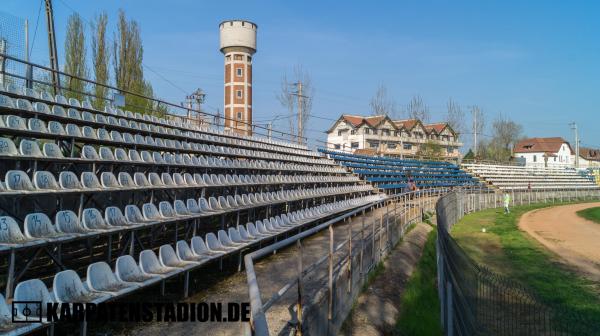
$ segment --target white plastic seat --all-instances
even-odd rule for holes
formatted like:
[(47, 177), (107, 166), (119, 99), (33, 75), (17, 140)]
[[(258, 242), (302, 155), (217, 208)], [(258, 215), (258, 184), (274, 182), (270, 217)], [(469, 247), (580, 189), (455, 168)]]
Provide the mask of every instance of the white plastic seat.
[(66, 117), (67, 115), (66, 111), (65, 110), (62, 106), (57, 105), (53, 105), (52, 108), (52, 114), (56, 116), (62, 117)]
[(113, 142), (123, 142), (123, 138), (121, 134), (117, 131), (113, 130), (110, 133), (110, 137)]
[(139, 259), (139, 263), (140, 269), (143, 274), (154, 275), (160, 276), (164, 279), (183, 271), (184, 270), (180, 268), (168, 267), (162, 265), (156, 255), (152, 250), (145, 250), (140, 252)]
[(176, 186), (176, 185), (171, 176), (169, 173), (162, 173), (161, 176), (162, 181), (165, 186)]
[(51, 134), (60, 135), (66, 135), (65, 129), (64, 128), (62, 124), (56, 121), (49, 121), (48, 126), (49, 131)]
[(109, 133), (106, 129), (102, 128), (100, 128), (96, 130), (97, 135), (97, 139), (103, 141), (111, 141), (112, 139)]
[(75, 302), (90, 303), (100, 303), (110, 299), (110, 295), (102, 293), (92, 292), (85, 288), (81, 280), (75, 271), (71, 270), (66, 270), (57, 273), (54, 277), (53, 284), (53, 291), (56, 301), (60, 303), (71, 303)]
[(181, 200), (175, 200), (174, 205), (174, 209), (177, 216), (188, 216), (191, 214), (190, 213), (185, 203)]
[(125, 295), (135, 290), (141, 286), (137, 284), (126, 283), (118, 279), (112, 271), (109, 265), (105, 262), (101, 261), (102, 262), (96, 262), (89, 265), (88, 264), (86, 281), (87, 287), (93, 292), (107, 293), (114, 297)]
[(81, 177), (81, 183), (84, 188), (89, 189), (102, 189), (103, 187), (99, 181), (97, 175), (93, 172), (88, 172), (82, 172)]
[(5, 183), (8, 190), (21, 191), (34, 191), (35, 189), (29, 177), (25, 172), (18, 170), (8, 170), (5, 176)]
[(71, 97), (71, 98), (68, 99), (69, 105), (79, 108), (81, 108), (81, 103), (76, 99)]
[(82, 111), (82, 113), (81, 115), (83, 120), (86, 121), (91, 122), (95, 122), (95, 118), (94, 114), (88, 111)]
[(26, 237), (32, 239), (55, 240), (61, 238), (69, 238), (56, 230), (53, 224), (46, 214), (42, 213), (30, 213), (25, 217), (24, 222), (24, 233)]
[(4, 244), (7, 245), (22, 245), (26, 244), (32, 240), (26, 237), (25, 237), (16, 221), (12, 217), (8, 216), (0, 216), (0, 245)]
[(125, 149), (121, 148), (116, 148), (115, 151), (115, 158), (117, 161), (124, 162), (130, 161), (130, 160)]
[(50, 158), (64, 158), (64, 156), (59, 146), (55, 143), (44, 143), (42, 151), (44, 156)]
[(202, 238), (198, 236), (194, 236), (191, 240), (191, 248), (195, 255), (212, 257), (220, 255), (226, 252), (224, 251), (213, 251), (209, 249)]
[(148, 179), (151, 185), (157, 187), (163, 187), (164, 185), (161, 179), (157, 173), (153, 172), (152, 172), (148, 174)]
[(105, 222), (101, 213), (98, 209), (92, 208), (88, 208), (83, 210), (82, 215), (82, 219), (81, 221), (84, 227), (90, 230), (96, 230), (103, 231), (119, 229), (119, 227), (114, 227), (110, 226)]
[(197, 254), (193, 251), (185, 240), (179, 240), (176, 244), (176, 253), (180, 260), (196, 262), (200, 263), (207, 260), (209, 256), (205, 254)]
[(27, 124), (28, 122), (28, 127), (30, 131), (42, 133), (46, 134), (48, 131), (47, 127), (45, 122), (39, 119), (31, 118), (29, 118)]
[(177, 217), (177, 215), (170, 202), (166, 201), (161, 201), (159, 204), (159, 211), (162, 217), (167, 218), (172, 218)]
[(159, 211), (156, 206), (152, 203), (144, 203), (142, 207), (142, 212), (145, 219), (149, 221), (160, 221), (164, 218)]
[(166, 244), (159, 247), (159, 260), (162, 266), (169, 267), (177, 268), (181, 268), (185, 270), (188, 270), (200, 264), (194, 261), (185, 261), (180, 258), (179, 257), (173, 248), (170, 244)]
[(228, 252), (232, 250), (233, 250), (233, 248), (224, 246), (214, 233), (211, 232), (206, 235), (205, 239), (207, 248), (211, 251), (218, 252)]
[(84, 145), (82, 149), (81, 154), (82, 158), (88, 160), (92, 160), (96, 161), (101, 159), (100, 158), (95, 148), (90, 145)]
[[(48, 303), (53, 303), (55, 300), (53, 295), (42, 281), (36, 278), (19, 282), (15, 288), (14, 295), (14, 301), (18, 301), (22, 302), (29, 301), (34, 301), (41, 302), (41, 311), (31, 310), (30, 318), (41, 318), (43, 323), (47, 323), (46, 317), (47, 307)], [(25, 304), (15, 304), (18, 312), (22, 312), (25, 308)]]
[(110, 206), (105, 209), (105, 222), (107, 223), (111, 226), (117, 227), (122, 226), (120, 227), (132, 225), (131, 224), (126, 218), (118, 207), (114, 206)]
[(93, 128), (89, 126), (83, 126), (81, 130), (82, 130), (82, 134), (85, 138), (90, 139), (97, 139), (96, 130)]
[[(235, 244), (242, 245), (246, 245), (252, 241), (250, 240), (246, 240), (242, 238), (240, 233), (237, 228), (231, 227), (229, 228), (228, 229), (228, 238)], [(222, 238), (221, 241), (223, 242)]]
[(122, 188), (136, 188), (137, 186), (134, 182), (134, 181), (130, 174), (126, 172), (120, 172), (118, 175), (118, 181)]
[(35, 187), (39, 190), (49, 190), (54, 191), (59, 190), (59, 186), (53, 174), (47, 171), (35, 171), (33, 177), (33, 183)]
[(143, 162), (143, 161), (140, 156), (137, 150), (131, 149), (129, 151), (129, 157), (131, 161), (136, 162)]
[(99, 155), (101, 160), (110, 161), (115, 161), (115, 158), (111, 149), (108, 147), (101, 146), (99, 149)]
[(11, 129), (18, 130), (23, 130), (23, 131), (27, 130), (25, 119), (22, 118), (18, 116), (12, 115), (7, 115), (5, 119), (6, 126)]
[(84, 234), (95, 230), (90, 230), (84, 227), (83, 226), (75, 213), (69, 210), (58, 211), (55, 217), (55, 227), (58, 232), (70, 234)]
[(14, 156), (19, 155), (15, 144), (11, 139), (2, 137), (1, 139), (0, 137), (0, 155), (10, 156)]
[(161, 276), (146, 274), (144, 274), (136, 263), (134, 259), (131, 255), (124, 255), (119, 257), (118, 257), (115, 263), (115, 269), (114, 273), (117, 280), (122, 281), (128, 283), (135, 283), (140, 285), (145, 286), (153, 284), (162, 280)]
[(77, 125), (73, 124), (68, 124), (67, 123), (66, 130), (67, 135), (77, 137), (82, 137), (82, 134), (80, 129)]
[(112, 172), (103, 172), (102, 171), (100, 180), (103, 187), (106, 188), (118, 189), (121, 188), (121, 187), (117, 179)]

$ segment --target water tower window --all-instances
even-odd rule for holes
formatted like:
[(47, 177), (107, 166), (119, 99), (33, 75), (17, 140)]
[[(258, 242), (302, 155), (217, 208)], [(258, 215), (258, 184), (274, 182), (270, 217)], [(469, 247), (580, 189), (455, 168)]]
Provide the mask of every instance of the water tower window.
[(238, 120), (242, 120), (242, 112), (238, 112), (237, 115)]
[(251, 56), (247, 56), (247, 61), (250, 62), (252, 61), (252, 57)]
[(242, 26), (245, 26), (245, 22), (242, 22)]
[(241, 68), (237, 68), (236, 71), (236, 76), (238, 77), (242, 77), (243, 75), (243, 69)]
[(226, 61), (231, 61), (231, 55), (226, 55)]
[(237, 98), (242, 98), (242, 90), (236, 90), (236, 94)]
[(242, 55), (236, 55), (238, 54), (234, 55), (234, 60), (241, 60), (239, 61), (243, 60)]

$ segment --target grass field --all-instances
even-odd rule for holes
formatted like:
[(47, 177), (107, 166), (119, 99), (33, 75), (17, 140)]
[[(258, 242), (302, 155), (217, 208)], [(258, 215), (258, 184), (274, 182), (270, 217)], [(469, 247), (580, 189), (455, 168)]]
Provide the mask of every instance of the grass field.
[(579, 211), (577, 213), (579, 216), (589, 220), (597, 223), (600, 224), (600, 207), (593, 207), (595, 208), (590, 208)]
[[(558, 257), (547, 250), (536, 241), (518, 228), (518, 220), (523, 213), (550, 205), (536, 205), (515, 207), (511, 209), (511, 214), (505, 215), (501, 209), (491, 209), (467, 215), (454, 227), (452, 234), (455, 239), (474, 260), (480, 264), (487, 266), (493, 271), (516, 280), (532, 290), (545, 303), (551, 305), (559, 305), (569, 310), (596, 321), (600, 321), (600, 295), (592, 282), (584, 279), (558, 262)], [(485, 228), (486, 232), (481, 231)]]
[(397, 334), (402, 335), (442, 335), (442, 329), (440, 324), (439, 305), (436, 283), (436, 277), (437, 269), (435, 243), (437, 236), (436, 229), (429, 233), (421, 258), (409, 280), (402, 298), (400, 317), (397, 322), (396, 327)]

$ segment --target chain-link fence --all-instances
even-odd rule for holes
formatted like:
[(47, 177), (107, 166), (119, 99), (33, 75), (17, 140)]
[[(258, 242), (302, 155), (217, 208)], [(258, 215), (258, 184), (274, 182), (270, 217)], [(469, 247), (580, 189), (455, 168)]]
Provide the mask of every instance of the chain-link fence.
[[(471, 193), (461, 191), (450, 193), (440, 198), (436, 206), (438, 230), (437, 251), (438, 273), (438, 288), (441, 305), (441, 313), (442, 323), (447, 335), (600, 335), (600, 322), (559, 306), (547, 304), (522, 285), (492, 272), (484, 267), (475, 264), (450, 235), (451, 227), (465, 215), (475, 211), (502, 206), (502, 195), (495, 193)], [(562, 191), (556, 190), (544, 192), (527, 192), (513, 193), (513, 205), (600, 199), (600, 190)]]
[[(25, 43), (25, 20), (0, 11), (0, 55), (4, 54), (21, 59), (25, 59), (26, 48)], [(4, 73), (5, 72), (16, 73), (25, 76), (26, 66), (22, 63), (10, 62), (6, 62), (2, 56), (0, 56), (0, 72)], [(0, 76), (0, 84), (14, 84), (23, 86), (25, 81), (15, 78)]]

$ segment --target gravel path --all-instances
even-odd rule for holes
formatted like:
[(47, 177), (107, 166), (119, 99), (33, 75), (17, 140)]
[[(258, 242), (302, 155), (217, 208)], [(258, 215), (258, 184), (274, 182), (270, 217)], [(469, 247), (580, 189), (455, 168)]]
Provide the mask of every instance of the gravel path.
[(578, 216), (576, 212), (583, 209), (600, 206), (600, 202), (568, 205), (540, 209), (524, 213), (519, 222), (519, 227), (537, 240), (548, 249), (556, 253), (569, 264), (574, 266), (584, 275), (595, 281), (600, 281), (600, 225)]

